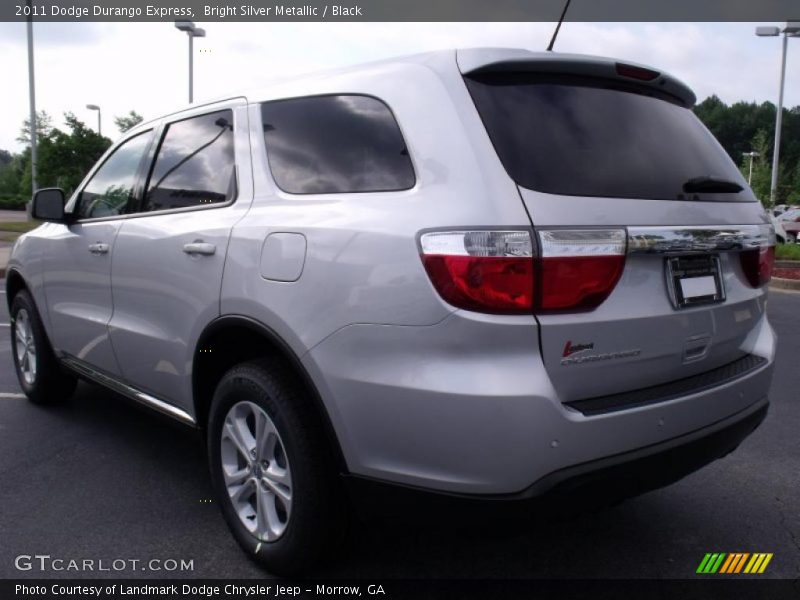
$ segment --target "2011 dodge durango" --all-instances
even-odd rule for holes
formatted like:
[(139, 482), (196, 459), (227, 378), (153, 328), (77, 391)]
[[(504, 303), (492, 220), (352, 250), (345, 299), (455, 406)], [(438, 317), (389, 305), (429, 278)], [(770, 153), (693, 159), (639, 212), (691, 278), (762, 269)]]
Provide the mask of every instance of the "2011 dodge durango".
[(328, 552), (344, 527), (345, 483), (371, 482), (474, 498), (541, 498), (594, 481), (614, 481), (627, 495), (666, 484), (733, 450), (765, 418), (776, 340), (764, 313), (776, 242), (768, 218), (731, 159), (691, 111), (696, 97), (686, 85), (659, 70), (603, 58), (516, 50), (474, 49), (418, 55), (281, 83), (264, 92), (194, 106), (135, 127), (109, 149), (68, 200), (58, 188), (36, 193), (32, 215), (47, 222), (19, 239), (13, 249), (6, 282), (16, 369), (22, 389), (35, 403), (54, 403), (71, 396), (78, 378), (96, 382), (205, 432), (211, 475), (224, 516), (239, 544), (276, 573), (297, 573)]

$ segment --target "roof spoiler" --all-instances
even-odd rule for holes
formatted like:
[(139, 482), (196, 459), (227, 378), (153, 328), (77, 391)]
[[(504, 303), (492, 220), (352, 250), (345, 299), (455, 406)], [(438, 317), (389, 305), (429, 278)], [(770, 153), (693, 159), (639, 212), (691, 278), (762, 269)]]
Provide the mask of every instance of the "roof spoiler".
[(548, 52), (538, 53), (523, 50), (503, 49), (468, 49), (457, 51), (457, 62), (462, 75), (469, 75), (492, 72), (528, 72), (553, 73), (579, 75), (630, 82), (657, 90), (675, 97), (689, 109), (697, 102), (694, 92), (684, 83), (668, 74), (634, 63), (618, 61), (610, 58)]

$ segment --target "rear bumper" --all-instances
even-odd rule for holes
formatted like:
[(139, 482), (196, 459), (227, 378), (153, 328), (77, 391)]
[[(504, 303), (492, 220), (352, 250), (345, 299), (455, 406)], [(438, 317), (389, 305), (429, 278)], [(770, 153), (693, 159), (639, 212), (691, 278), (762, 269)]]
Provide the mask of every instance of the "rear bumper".
[(709, 427), (655, 445), (565, 468), (547, 475), (520, 492), (511, 494), (483, 495), (456, 494), (398, 485), (356, 476), (348, 476), (347, 481), (352, 498), (363, 507), (406, 505), (446, 497), (483, 503), (533, 500), (554, 503), (562, 507), (565, 502), (579, 504), (590, 497), (592, 507), (630, 497), (668, 485), (729, 454), (762, 423), (768, 411), (768, 399), (764, 398), (743, 411)]
[(351, 475), (453, 494), (492, 496), (528, 494), (534, 496), (559, 485), (560, 478), (571, 479), (581, 468), (593, 471), (603, 468), (598, 461), (612, 461), (702, 437), (741, 419), (764, 406), (772, 377), (775, 337), (765, 317), (754, 328), (744, 352), (763, 358), (758, 367), (722, 384), (657, 403), (634, 406), (608, 413), (587, 415), (560, 402), (540, 359), (535, 323), (532, 317), (501, 317), (458, 312), (433, 327), (355, 325), (341, 329), (305, 355), (303, 361), (325, 402)]

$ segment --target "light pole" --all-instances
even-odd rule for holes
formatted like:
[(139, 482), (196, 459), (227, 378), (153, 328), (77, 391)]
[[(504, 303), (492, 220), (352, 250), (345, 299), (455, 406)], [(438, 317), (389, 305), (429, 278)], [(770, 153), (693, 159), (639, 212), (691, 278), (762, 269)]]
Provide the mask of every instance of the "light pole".
[(776, 119), (772, 170), (770, 192), (770, 203), (774, 206), (776, 198), (776, 194), (778, 179), (779, 157), (781, 133), (784, 90), (788, 37), (797, 37), (800, 32), (800, 22), (794, 21), (790, 21), (782, 31), (779, 27), (771, 26), (760, 26), (756, 28), (756, 35), (763, 37), (773, 37), (778, 36), (783, 32), (781, 70), (778, 101)]
[(744, 152), (743, 155), (749, 157), (749, 166), (748, 185), (751, 185), (753, 169), (753, 162), (754, 158), (760, 156), (760, 153), (753, 151), (748, 152)]
[(98, 123), (98, 135), (102, 136), (101, 127), (101, 110), (99, 106), (94, 104), (87, 104), (86, 107), (87, 109), (97, 111)]
[[(35, 94), (34, 55), (33, 26), (32, 15), (27, 20), (27, 39), (28, 61), (29, 89), (30, 121), (31, 172), (32, 194), (35, 193), (37, 186), (36, 176), (37, 158), (37, 124)], [(31, 6), (31, 0), (28, 0), (27, 4), (30, 9)], [(33, 15), (33, 9), (29, 13)]]
[(196, 37), (205, 37), (205, 30), (201, 28), (197, 28), (192, 21), (175, 21), (175, 27), (178, 29), (187, 33), (189, 40), (189, 103), (193, 103), (193, 39)]

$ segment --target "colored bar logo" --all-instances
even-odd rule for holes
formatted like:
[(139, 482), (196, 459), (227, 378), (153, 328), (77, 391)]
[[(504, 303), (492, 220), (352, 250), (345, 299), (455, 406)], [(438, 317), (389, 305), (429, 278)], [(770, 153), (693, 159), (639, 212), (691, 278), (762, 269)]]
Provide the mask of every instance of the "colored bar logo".
[(699, 574), (737, 574), (741, 573), (750, 574), (762, 574), (773, 557), (773, 553), (706, 553), (696, 571)]

